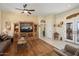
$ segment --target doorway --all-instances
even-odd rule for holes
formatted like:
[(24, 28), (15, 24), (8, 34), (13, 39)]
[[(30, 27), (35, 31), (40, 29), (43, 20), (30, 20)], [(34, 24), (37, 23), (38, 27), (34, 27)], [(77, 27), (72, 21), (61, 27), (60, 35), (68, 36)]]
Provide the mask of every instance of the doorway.
[(41, 20), (40, 28), (41, 30), (40, 29), (41, 35), (42, 37), (46, 37), (46, 21), (45, 20)]

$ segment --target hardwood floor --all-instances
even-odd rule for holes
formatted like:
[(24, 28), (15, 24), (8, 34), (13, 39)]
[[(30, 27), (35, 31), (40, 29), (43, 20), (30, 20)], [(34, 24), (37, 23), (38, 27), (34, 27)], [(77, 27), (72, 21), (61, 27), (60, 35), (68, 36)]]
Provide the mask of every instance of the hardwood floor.
[(54, 52), (53, 48), (55, 48), (50, 45), (39, 39), (35, 39), (33, 40), (27, 40), (27, 43), (25, 48), (23, 48), (17, 49), (17, 45), (15, 41), (11, 46), (11, 47), (5, 52), (9, 54), (6, 55), (11, 56), (56, 56), (58, 55)]

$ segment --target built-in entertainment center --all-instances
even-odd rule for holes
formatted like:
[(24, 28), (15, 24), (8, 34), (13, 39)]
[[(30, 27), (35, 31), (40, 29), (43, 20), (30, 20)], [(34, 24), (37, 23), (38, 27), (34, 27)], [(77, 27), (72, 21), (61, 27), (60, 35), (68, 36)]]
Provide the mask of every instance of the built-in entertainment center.
[(33, 32), (33, 24), (31, 23), (27, 23), (21, 22), (20, 25), (20, 32)]
[(35, 37), (37, 34), (37, 24), (35, 24), (32, 22), (18, 22), (20, 23), (15, 23), (14, 26), (14, 34), (16, 37), (17, 38), (22, 37), (31, 38), (35, 38)]

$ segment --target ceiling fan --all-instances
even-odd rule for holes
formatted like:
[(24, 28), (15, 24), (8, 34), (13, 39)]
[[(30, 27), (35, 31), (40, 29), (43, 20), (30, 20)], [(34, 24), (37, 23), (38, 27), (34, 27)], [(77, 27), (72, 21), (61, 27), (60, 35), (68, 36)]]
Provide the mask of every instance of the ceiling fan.
[(20, 13), (26, 13), (27, 12), (29, 14), (33, 14), (31, 12), (36, 10), (32, 9), (26, 9), (27, 5), (28, 4), (24, 4), (23, 7), (23, 9), (17, 8), (15, 9), (23, 11)]

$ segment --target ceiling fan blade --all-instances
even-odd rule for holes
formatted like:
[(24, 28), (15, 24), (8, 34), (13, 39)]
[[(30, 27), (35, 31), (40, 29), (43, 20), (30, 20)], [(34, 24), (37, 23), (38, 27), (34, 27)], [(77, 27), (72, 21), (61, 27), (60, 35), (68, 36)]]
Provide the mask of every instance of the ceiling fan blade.
[(26, 11), (30, 11), (28, 9), (24, 9)]
[(33, 9), (29, 10), (27, 11), (36, 11)]
[(25, 13), (23, 12), (25, 11), (21, 12), (21, 13)]
[(25, 9), (15, 8), (18, 10), (23, 10)]
[(29, 15), (30, 14), (32, 13), (28, 11)]

